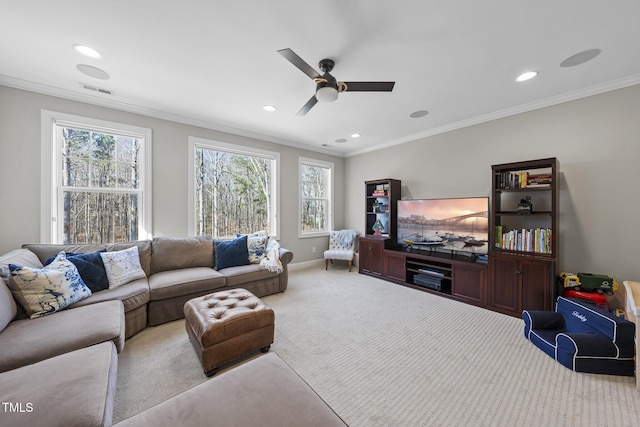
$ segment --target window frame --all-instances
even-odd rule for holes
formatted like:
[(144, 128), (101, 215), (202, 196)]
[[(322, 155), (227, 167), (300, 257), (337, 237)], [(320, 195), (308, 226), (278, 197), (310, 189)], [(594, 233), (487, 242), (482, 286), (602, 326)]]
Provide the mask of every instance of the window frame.
[[(40, 239), (42, 243), (62, 243), (63, 231), (63, 222), (60, 217), (60, 211), (62, 192), (61, 147), (57, 139), (57, 127), (72, 127), (78, 129), (129, 136), (141, 139), (139, 189), (135, 190), (140, 194), (139, 200), (140, 206), (138, 230), (138, 240), (153, 239), (152, 226), (152, 129), (76, 115), (42, 109), (41, 114), (41, 216)], [(96, 188), (97, 192), (110, 192), (112, 191)], [(112, 192), (122, 193), (127, 191), (120, 189)]]
[(271, 186), (271, 190), (273, 197), (273, 201), (269, 215), (270, 230), (269, 232), (270, 236), (278, 240), (280, 235), (280, 153), (273, 151), (252, 147), (227, 143), (198, 137), (188, 136), (188, 236), (195, 236), (195, 202), (196, 198), (195, 171), (196, 149), (199, 148), (209, 150), (222, 151), (237, 155), (241, 155), (259, 157), (271, 160), (275, 163), (271, 174), (272, 178)]
[[(298, 160), (298, 238), (310, 238), (315, 237), (328, 236), (333, 228), (334, 208), (334, 184), (335, 168), (333, 162), (326, 161), (300, 156)], [(302, 192), (302, 171), (304, 166), (312, 166), (325, 168), (329, 170), (329, 181), (326, 188), (327, 194), (327, 202), (328, 206), (327, 211), (327, 229), (320, 231), (303, 231), (302, 220), (302, 205), (303, 201)]]

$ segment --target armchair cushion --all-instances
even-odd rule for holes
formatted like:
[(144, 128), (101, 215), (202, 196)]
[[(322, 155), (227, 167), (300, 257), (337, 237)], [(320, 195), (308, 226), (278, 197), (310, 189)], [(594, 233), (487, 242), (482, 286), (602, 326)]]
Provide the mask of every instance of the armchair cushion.
[(358, 235), (356, 231), (352, 230), (342, 230), (340, 231), (331, 231), (329, 238), (329, 249), (324, 252), (325, 265), (325, 269), (328, 269), (329, 261), (332, 260), (339, 260), (348, 261), (349, 271), (351, 271), (355, 250), (355, 245)]
[(328, 259), (345, 260), (349, 261), (353, 259), (355, 250), (355, 244), (357, 236), (356, 232), (352, 230), (342, 230), (340, 231), (331, 231), (329, 238), (329, 249), (324, 252), (324, 258)]

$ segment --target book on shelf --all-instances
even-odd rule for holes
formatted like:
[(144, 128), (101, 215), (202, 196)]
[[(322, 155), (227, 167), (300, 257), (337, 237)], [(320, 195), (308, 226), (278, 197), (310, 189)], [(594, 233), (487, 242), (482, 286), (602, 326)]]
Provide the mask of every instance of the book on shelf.
[(385, 191), (377, 191), (377, 190), (372, 193), (372, 197), (384, 197), (388, 196), (388, 193)]
[(527, 182), (527, 188), (539, 188), (550, 187), (552, 182), (552, 178), (550, 174), (541, 174), (537, 175), (529, 175)]
[(531, 174), (528, 172), (500, 172), (496, 174), (496, 187), (500, 189), (522, 189), (532, 187), (542, 188), (543, 187), (550, 187), (552, 182), (552, 178), (551, 174)]
[(495, 246), (499, 248), (502, 248), (503, 242), (502, 238), (503, 234), (503, 226), (499, 225), (495, 227)]
[[(531, 252), (547, 254), (552, 253), (552, 230), (547, 228), (538, 228), (534, 229), (524, 229), (512, 230), (504, 232), (500, 235), (496, 234), (496, 248), (525, 252)], [(496, 232), (498, 232), (498, 228), (502, 226), (496, 226)]]

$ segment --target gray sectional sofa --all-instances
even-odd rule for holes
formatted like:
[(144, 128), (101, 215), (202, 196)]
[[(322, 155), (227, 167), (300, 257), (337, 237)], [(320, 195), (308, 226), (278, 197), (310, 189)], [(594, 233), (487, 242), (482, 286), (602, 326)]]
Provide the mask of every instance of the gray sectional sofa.
[[(284, 291), (288, 283), (288, 265), (294, 256), (289, 250), (279, 248), (281, 271), (270, 271), (257, 263), (216, 269), (215, 242), (209, 237), (193, 238), (163, 238), (119, 244), (83, 245), (29, 244), (0, 256), (0, 379), (0, 399), (3, 403), (2, 425), (63, 425), (102, 426), (111, 425), (117, 373), (117, 355), (124, 348), (125, 340), (150, 325), (155, 325), (184, 317), (183, 305), (189, 299), (227, 288), (245, 288), (259, 297)], [(48, 258), (56, 256), (60, 251), (83, 254), (101, 251), (119, 251), (136, 245), (138, 249), (140, 265), (146, 276), (112, 289), (102, 290), (62, 310), (36, 318), (29, 318), (14, 298), (8, 286), (9, 264), (40, 269)]]

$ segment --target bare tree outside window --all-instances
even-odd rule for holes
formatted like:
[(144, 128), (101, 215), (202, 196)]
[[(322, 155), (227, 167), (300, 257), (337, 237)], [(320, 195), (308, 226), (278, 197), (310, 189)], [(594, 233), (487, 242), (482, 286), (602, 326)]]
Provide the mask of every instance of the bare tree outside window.
[(272, 233), (271, 214), (273, 200), (272, 183), (274, 159), (257, 155), (239, 154), (220, 150), (195, 147), (195, 223), (195, 234), (222, 237), (234, 236), (238, 233), (249, 233), (262, 230)]
[(140, 159), (141, 139), (139, 138), (70, 127), (58, 127), (59, 145), (61, 149), (62, 185), (58, 188), (61, 193), (63, 225), (63, 244), (76, 244), (132, 241), (138, 239), (140, 202)]
[(329, 215), (331, 168), (328, 166), (316, 164), (310, 162), (302, 161), (300, 167), (300, 187), (301, 191), (300, 206), (300, 213), (301, 229), (302, 233), (329, 231), (330, 226)]

